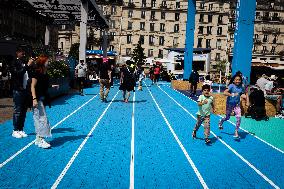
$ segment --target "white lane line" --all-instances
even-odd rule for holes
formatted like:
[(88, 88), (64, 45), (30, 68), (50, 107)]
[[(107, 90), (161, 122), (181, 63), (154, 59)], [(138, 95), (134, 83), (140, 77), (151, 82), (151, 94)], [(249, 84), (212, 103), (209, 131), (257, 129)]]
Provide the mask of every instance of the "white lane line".
[(51, 189), (53, 189), (57, 188), (57, 187), (67, 172), (71, 166), (82, 149), (92, 134), (93, 132), (96, 128), (100, 121), (103, 117), (109, 108), (113, 101), (116, 97), (118, 95), (119, 91), (118, 90), (116, 94), (111, 101), (105, 109), (101, 115), (98, 119), (93, 127), (88, 134), (84, 140), (80, 145), (69, 161), (52, 186)]
[(146, 86), (153, 100), (160, 112), (171, 132), (179, 145), (187, 159), (194, 171), (203, 187), (207, 189), (208, 187), (200, 173), (192, 160), (186, 150), (176, 134), (168, 121), (158, 104), (152, 94), (147, 85)]
[[(18, 151), (6, 160), (0, 164), (0, 169), (16, 157), (28, 148), (34, 143), (35, 143), (35, 140), (34, 140), (28, 144), (24, 147)], [(87, 104), (92, 100), (98, 96), (99, 95), (96, 95), (93, 97), (78, 108), (71, 113), (56, 124), (50, 129), (53, 129), (63, 122), (79, 110)]]
[[(284, 151), (278, 148), (266, 141), (262, 139), (255, 135), (254, 135), (248, 131), (241, 127), (239, 128), (248, 134), (256, 138), (269, 146), (283, 154), (284, 154)], [(187, 98), (196, 103), (197, 102), (192, 99), (193, 98), (188, 97), (182, 93), (178, 91), (175, 89), (174, 90)], [(236, 126), (235, 123), (231, 122), (233, 121), (228, 120), (228, 122), (234, 125), (235, 126)], [(221, 118), (223, 118), (223, 116), (219, 115), (217, 115)]]
[(129, 188), (132, 189), (134, 189), (134, 158), (135, 160), (134, 155), (135, 155), (134, 150), (134, 143), (135, 131), (134, 133), (135, 125), (135, 115), (134, 117), (135, 113), (135, 95), (136, 93), (134, 92), (133, 100), (133, 104), (132, 121), (132, 130), (131, 147), (131, 153), (130, 170), (130, 184)]
[[(265, 180), (272, 186), (277, 189), (281, 187), (278, 186), (266, 176), (254, 166), (247, 160), (242, 156), (235, 150), (225, 142), (217, 136), (214, 132), (210, 131), (214, 136), (215, 137), (223, 144), (229, 149), (244, 162), (251, 168), (259, 175)], [(186, 109), (172, 97), (166, 92), (161, 88), (159, 86), (160, 90), (161, 90), (170, 98), (179, 106), (193, 118), (196, 120), (195, 116), (194, 116)]]

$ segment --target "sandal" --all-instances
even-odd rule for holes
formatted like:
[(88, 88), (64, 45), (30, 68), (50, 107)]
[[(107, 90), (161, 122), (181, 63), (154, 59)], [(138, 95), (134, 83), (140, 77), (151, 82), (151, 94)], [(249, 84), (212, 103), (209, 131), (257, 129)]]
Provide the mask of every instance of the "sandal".
[(195, 129), (192, 133), (192, 137), (193, 139), (196, 138), (196, 133)]
[(211, 143), (210, 139), (209, 138), (205, 138), (205, 143), (207, 144)]

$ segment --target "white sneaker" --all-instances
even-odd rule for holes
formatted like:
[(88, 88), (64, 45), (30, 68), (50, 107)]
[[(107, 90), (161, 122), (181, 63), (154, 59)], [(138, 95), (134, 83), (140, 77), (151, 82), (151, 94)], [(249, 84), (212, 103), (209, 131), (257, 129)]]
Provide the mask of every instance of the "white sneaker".
[(21, 131), (13, 131), (12, 136), (16, 138), (22, 138), (23, 137), (20, 132)]
[(38, 147), (46, 149), (51, 147), (52, 146), (43, 139), (40, 139), (40, 142), (36, 145), (38, 145)]
[(19, 131), (19, 132), (22, 136), (24, 138), (28, 136), (24, 131)]

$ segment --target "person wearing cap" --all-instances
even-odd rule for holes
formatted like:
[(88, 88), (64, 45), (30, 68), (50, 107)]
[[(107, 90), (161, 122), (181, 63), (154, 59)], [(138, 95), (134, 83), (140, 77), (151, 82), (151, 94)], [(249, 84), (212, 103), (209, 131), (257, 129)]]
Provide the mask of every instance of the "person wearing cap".
[(87, 66), (84, 62), (84, 60), (80, 60), (80, 63), (76, 66), (75, 71), (75, 76), (77, 79), (79, 90), (80, 95), (84, 96), (82, 95), (84, 95), (83, 92), (84, 84), (86, 76), (87, 70)]

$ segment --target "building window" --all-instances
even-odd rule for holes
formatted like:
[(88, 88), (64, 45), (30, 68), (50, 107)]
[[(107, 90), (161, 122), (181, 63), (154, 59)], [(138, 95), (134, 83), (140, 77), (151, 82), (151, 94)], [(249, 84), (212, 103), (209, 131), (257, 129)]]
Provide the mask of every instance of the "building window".
[(159, 39), (159, 45), (162, 45), (163, 47), (164, 43), (164, 36), (160, 36)]
[(144, 35), (140, 35), (139, 42), (140, 40), (141, 44), (144, 44)]
[(273, 44), (276, 44), (277, 42), (277, 36), (275, 35), (273, 40)]
[(132, 30), (132, 25), (133, 23), (132, 22), (128, 22), (128, 28), (126, 29), (131, 30)]
[(111, 20), (110, 25), (111, 28), (115, 28), (115, 20)]
[(156, 0), (151, 0), (151, 6), (152, 8), (156, 6)]
[(151, 19), (150, 17), (151, 20), (155, 19), (155, 11), (151, 11)]
[(200, 14), (199, 22), (203, 22), (204, 20), (204, 14)]
[(145, 30), (145, 22), (140, 22), (140, 30)]
[(268, 35), (265, 34), (263, 40), (263, 42), (267, 42), (268, 40)]
[(207, 26), (207, 34), (212, 34), (212, 26)]
[(217, 35), (222, 35), (222, 27), (218, 27), (217, 31)]
[(167, 8), (167, 6), (166, 1), (162, 1), (161, 7), (163, 8)]
[(231, 33), (230, 35), (230, 39), (234, 39), (234, 33)]
[(112, 45), (110, 45), (109, 50), (109, 51), (113, 51), (114, 50), (114, 46)]
[(115, 15), (116, 13), (116, 6), (112, 6), (111, 11), (111, 15)]
[(213, 9), (213, 4), (209, 4), (209, 8), (208, 9), (209, 11)]
[(215, 61), (216, 59), (216, 61), (220, 61), (220, 53), (216, 53)]
[(160, 23), (160, 30), (161, 32), (165, 32), (165, 24), (164, 23)]
[(150, 23), (150, 31), (153, 31), (151, 32), (155, 31), (155, 24), (154, 23)]
[(145, 18), (145, 11), (141, 11), (141, 18)]
[(129, 10), (128, 13), (128, 18), (132, 18), (133, 14), (133, 10)]
[(146, 0), (142, 0), (142, 7), (146, 7)]
[(203, 29), (204, 27), (203, 26), (199, 26), (198, 34), (203, 34)]
[(159, 49), (159, 53), (158, 56), (159, 58), (163, 58), (163, 50)]
[(174, 29), (175, 34), (176, 33), (179, 32), (179, 24), (175, 24)]
[(149, 35), (149, 45), (154, 45), (154, 36), (153, 35)]
[(176, 8), (179, 9), (180, 7), (180, 2), (176, 2)]
[(218, 24), (222, 24), (223, 22), (223, 15), (219, 15), (218, 20)]
[(130, 44), (132, 40), (131, 41), (132, 35), (128, 34), (127, 37), (127, 44)]
[(198, 41), (197, 48), (202, 48), (202, 41), (203, 39), (202, 38), (198, 38)]
[(211, 39), (206, 39), (206, 48), (211, 48)]
[(180, 13), (175, 13), (175, 21), (179, 21), (180, 17)]
[(131, 55), (131, 48), (126, 48), (126, 55), (129, 55), (127, 56)]
[(277, 47), (273, 46), (272, 45), (271, 52), (273, 54), (275, 54), (275, 48)]
[(178, 37), (174, 37), (173, 41), (173, 45), (174, 47), (178, 46), (178, 40), (179, 38)]
[(213, 15), (208, 15), (208, 23), (212, 23), (212, 21)]
[(265, 54), (267, 50), (267, 48), (268, 47), (264, 46), (263, 47), (262, 53)]
[(221, 43), (221, 39), (217, 39), (216, 46), (218, 50), (221, 50), (222, 44)]
[(204, 7), (205, 3), (203, 2), (201, 2), (200, 5), (199, 9), (200, 7), (200, 9), (204, 9)]
[(254, 37), (254, 39), (258, 39), (259, 35), (257, 34), (255, 34)]
[(111, 41), (115, 40), (114, 39), (114, 36), (117, 34), (114, 32), (110, 32), (110, 36), (109, 36)]
[(165, 12), (161, 12), (161, 19), (165, 19), (166, 15), (166, 13)]
[(153, 57), (153, 49), (149, 49), (148, 52), (148, 57)]

